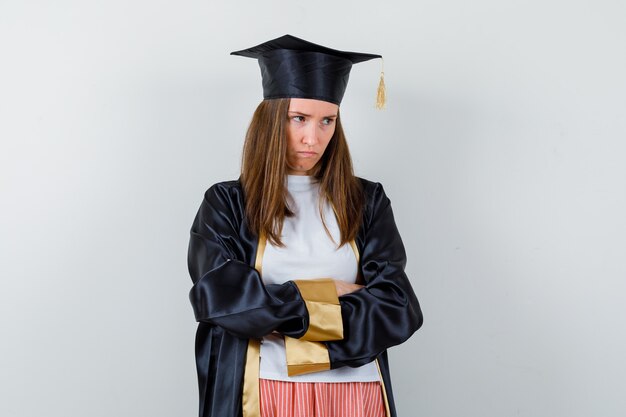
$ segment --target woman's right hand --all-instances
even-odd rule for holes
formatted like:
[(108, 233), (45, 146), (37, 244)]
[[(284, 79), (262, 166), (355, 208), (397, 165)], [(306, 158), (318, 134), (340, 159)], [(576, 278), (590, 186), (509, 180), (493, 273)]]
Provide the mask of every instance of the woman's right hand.
[(338, 297), (347, 294), (354, 292), (364, 287), (363, 285), (355, 284), (339, 280), (332, 280), (334, 281)]

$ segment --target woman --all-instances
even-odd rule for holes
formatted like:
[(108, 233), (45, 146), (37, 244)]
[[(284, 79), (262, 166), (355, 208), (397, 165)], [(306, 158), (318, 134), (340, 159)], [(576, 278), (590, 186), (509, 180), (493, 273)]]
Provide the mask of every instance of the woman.
[(339, 416), (395, 417), (386, 349), (405, 341), (422, 325), (422, 313), (404, 270), (406, 257), (389, 202), (381, 184), (355, 177), (338, 111), (352, 64), (381, 56), (332, 50), (288, 35), (233, 54), (259, 59), (263, 78), (264, 100), (256, 110), (246, 136), (240, 179), (214, 184), (207, 190), (191, 229), (188, 263), (194, 285), (189, 294), (197, 321), (196, 357), (200, 394), (200, 416), (238, 417)]

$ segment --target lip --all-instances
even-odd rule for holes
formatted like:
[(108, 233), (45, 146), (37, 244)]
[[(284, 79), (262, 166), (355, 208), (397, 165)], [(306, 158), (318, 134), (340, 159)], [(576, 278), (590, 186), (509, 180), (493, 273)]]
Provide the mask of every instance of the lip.
[(314, 156), (318, 154), (315, 152), (303, 151), (299, 151), (298, 154), (305, 156)]

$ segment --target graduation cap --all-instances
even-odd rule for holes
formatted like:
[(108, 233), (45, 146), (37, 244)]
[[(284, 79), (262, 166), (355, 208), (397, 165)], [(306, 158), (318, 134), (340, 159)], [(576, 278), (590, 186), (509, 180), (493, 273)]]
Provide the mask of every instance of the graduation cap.
[[(382, 58), (382, 55), (353, 52), (341, 51), (318, 45), (291, 35), (286, 35), (247, 49), (231, 52), (231, 55), (237, 55), (257, 59), (261, 69), (264, 99), (285, 98), (311, 98), (331, 102), (339, 105), (343, 97), (348, 82), (349, 74), (353, 64), (377, 58)], [(378, 88), (376, 108), (383, 108), (385, 104), (385, 95), (384, 74), (381, 70), (381, 76)]]

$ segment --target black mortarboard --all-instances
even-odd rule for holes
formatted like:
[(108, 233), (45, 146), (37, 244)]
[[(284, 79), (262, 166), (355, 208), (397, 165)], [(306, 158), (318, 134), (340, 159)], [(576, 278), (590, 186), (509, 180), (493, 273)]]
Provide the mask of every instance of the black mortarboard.
[[(382, 58), (382, 55), (342, 51), (329, 48), (289, 35), (285, 35), (248, 49), (232, 52), (231, 55), (238, 55), (258, 59), (259, 65), (261, 69), (264, 99), (283, 98), (306, 98), (317, 99), (340, 104), (347, 86), (350, 71), (353, 64), (376, 58)], [(379, 87), (378, 108), (384, 106), (384, 82), (381, 75), (381, 81)]]

